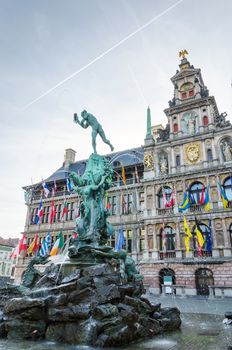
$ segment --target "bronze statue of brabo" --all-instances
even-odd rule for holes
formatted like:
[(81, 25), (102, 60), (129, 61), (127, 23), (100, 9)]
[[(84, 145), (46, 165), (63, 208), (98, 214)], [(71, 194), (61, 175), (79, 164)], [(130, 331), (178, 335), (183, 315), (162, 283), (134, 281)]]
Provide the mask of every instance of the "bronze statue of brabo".
[(94, 152), (95, 153), (97, 153), (96, 148), (96, 139), (98, 133), (101, 137), (104, 143), (108, 144), (113, 152), (114, 148), (108, 139), (107, 140), (103, 129), (101, 125), (93, 115), (89, 113), (85, 110), (84, 109), (81, 113), (82, 120), (80, 121), (77, 114), (75, 112), (74, 117), (74, 122), (78, 124), (82, 127), (86, 129), (89, 126), (93, 127), (92, 128), (92, 144)]

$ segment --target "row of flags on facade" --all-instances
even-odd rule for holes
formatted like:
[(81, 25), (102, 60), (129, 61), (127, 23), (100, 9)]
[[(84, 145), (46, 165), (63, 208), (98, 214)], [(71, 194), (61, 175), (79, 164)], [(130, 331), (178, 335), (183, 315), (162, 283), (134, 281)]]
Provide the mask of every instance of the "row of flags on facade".
[[(25, 232), (23, 235), (19, 243), (16, 247), (11, 254), (11, 258), (15, 258), (23, 252), (25, 257), (27, 253), (30, 254), (36, 254), (43, 257), (47, 255), (54, 256), (63, 252), (63, 249), (65, 245), (63, 234), (64, 233), (60, 232), (56, 240), (52, 246), (52, 240), (50, 231), (44, 238), (41, 245), (39, 242), (39, 237), (37, 232), (34, 238), (31, 243), (27, 246), (27, 238)], [(115, 249), (118, 251), (122, 250), (125, 239), (123, 233), (123, 227), (120, 227), (117, 241)], [(73, 238), (77, 238), (77, 233), (74, 231)]]
[[(183, 200), (181, 204), (178, 209), (179, 209), (179, 212), (183, 212), (189, 208), (191, 204), (199, 204), (203, 206), (205, 210), (209, 212), (210, 210), (210, 198), (209, 196), (210, 186), (207, 186), (207, 188), (202, 187), (202, 190), (199, 203), (196, 203), (196, 201), (191, 191), (188, 191), (184, 192), (184, 195)], [(219, 181), (217, 182), (218, 190), (219, 194), (223, 204), (224, 209), (228, 208), (228, 206), (229, 200), (223, 187), (220, 183)]]
[(10, 258), (14, 258), (21, 254), (21, 252), (24, 252), (24, 255), (29, 254), (37, 254), (40, 256), (45, 256), (47, 255), (54, 256), (61, 252), (64, 247), (64, 239), (63, 234), (64, 233), (60, 232), (56, 240), (52, 246), (52, 241), (50, 232), (48, 232), (41, 245), (40, 246), (38, 233), (36, 233), (34, 238), (28, 247), (27, 242), (27, 238), (25, 232), (23, 235), (19, 243), (15, 249), (13, 251)]
[[(210, 253), (212, 252), (212, 212), (210, 215), (209, 223), (207, 227), (207, 232), (202, 232), (200, 223), (198, 221), (195, 216), (195, 232), (199, 256), (202, 256), (202, 249), (205, 243), (205, 245), (206, 251)], [(190, 251), (190, 239), (191, 239), (193, 235), (190, 229), (189, 225), (185, 216), (184, 217), (184, 239), (186, 251), (188, 254)], [(162, 250), (165, 257), (167, 250), (167, 238), (165, 230), (165, 225), (163, 221), (162, 228)]]

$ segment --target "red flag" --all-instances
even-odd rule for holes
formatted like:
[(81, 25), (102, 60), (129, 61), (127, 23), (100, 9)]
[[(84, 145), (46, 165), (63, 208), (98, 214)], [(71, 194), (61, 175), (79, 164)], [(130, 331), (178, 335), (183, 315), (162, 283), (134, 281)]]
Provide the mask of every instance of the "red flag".
[(68, 213), (68, 204), (66, 200), (64, 202), (64, 207), (62, 212), (61, 219), (65, 216), (64, 215)]
[(51, 225), (54, 221), (56, 213), (54, 201), (54, 197), (53, 195), (52, 202), (52, 203), (50, 215), (50, 223)]
[(27, 250), (28, 253), (33, 253), (37, 252), (37, 251), (39, 248), (39, 239), (38, 234), (37, 232), (33, 240)]
[(105, 206), (108, 211), (111, 207), (110, 201), (109, 200), (109, 196), (108, 192), (106, 192), (105, 199)]
[(205, 198), (205, 190), (203, 185), (202, 190), (200, 201), (200, 204), (203, 205), (205, 200), (204, 196)]
[(18, 253), (20, 254), (23, 250), (25, 255), (26, 255), (27, 247), (27, 242), (26, 233), (24, 233), (19, 243)]

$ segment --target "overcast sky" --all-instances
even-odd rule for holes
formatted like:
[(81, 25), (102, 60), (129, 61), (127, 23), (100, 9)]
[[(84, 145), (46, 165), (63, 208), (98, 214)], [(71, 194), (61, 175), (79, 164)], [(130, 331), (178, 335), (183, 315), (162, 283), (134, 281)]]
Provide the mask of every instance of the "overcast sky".
[[(169, 77), (174, 76), (179, 63), (178, 53), (182, 49), (187, 49), (189, 53), (188, 59), (194, 66), (202, 69), (203, 78), (211, 94), (215, 96), (220, 112), (227, 112), (231, 120), (232, 104), (232, 90), (231, 86), (232, 70), (232, 23), (231, 19), (232, 5), (231, 0), (185, 0), (181, 1), (171, 0), (45, 0), (37, 1), (0, 0), (0, 91), (0, 138), (1, 142), (0, 153), (1, 198), (0, 203), (0, 236), (9, 237), (18, 236), (24, 229), (26, 214), (22, 186), (37, 182), (47, 177), (62, 165), (65, 149), (71, 147), (77, 151), (76, 159), (86, 158), (92, 153), (90, 130), (84, 130), (73, 123), (73, 114), (86, 109), (95, 115), (102, 124), (107, 135), (117, 151), (142, 145), (146, 129), (146, 107), (150, 105), (152, 117), (152, 124), (166, 123), (166, 118), (163, 112), (173, 95), (173, 87)], [(49, 93), (45, 93), (71, 75), (87, 65), (100, 56), (101, 57), (73, 77)], [(100, 154), (109, 153), (109, 148), (99, 140), (97, 147)], [(122, 41), (147, 23), (151, 23), (125, 41)], [(46, 95), (35, 102), (31, 103), (44, 93)]]

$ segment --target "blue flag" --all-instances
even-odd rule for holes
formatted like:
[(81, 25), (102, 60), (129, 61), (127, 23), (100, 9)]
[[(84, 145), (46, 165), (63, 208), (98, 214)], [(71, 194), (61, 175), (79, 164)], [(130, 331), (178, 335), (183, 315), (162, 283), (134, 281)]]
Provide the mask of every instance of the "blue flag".
[(209, 225), (208, 227), (207, 238), (206, 245), (206, 249), (208, 252), (212, 252), (212, 213), (210, 213)]
[(116, 246), (116, 250), (118, 251), (122, 250), (123, 245), (124, 241), (123, 229), (121, 226), (119, 230), (118, 240)]
[(43, 257), (44, 256), (48, 255), (50, 253), (51, 245), (51, 236), (49, 231), (43, 241), (41, 248), (39, 251), (38, 255)]

